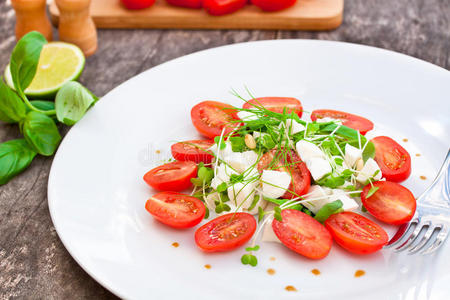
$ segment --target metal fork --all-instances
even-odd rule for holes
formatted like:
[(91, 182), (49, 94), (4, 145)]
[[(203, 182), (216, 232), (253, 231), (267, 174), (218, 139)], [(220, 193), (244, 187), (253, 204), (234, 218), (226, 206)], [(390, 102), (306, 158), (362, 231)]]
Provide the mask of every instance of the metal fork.
[(393, 251), (398, 252), (407, 251), (408, 254), (420, 253), (424, 255), (433, 253), (441, 246), (449, 235), (450, 225), (450, 149), (445, 160), (437, 176), (431, 185), (417, 200), (417, 208), (415, 214), (410, 222), (402, 225), (397, 232), (385, 247), (386, 248), (398, 246)]

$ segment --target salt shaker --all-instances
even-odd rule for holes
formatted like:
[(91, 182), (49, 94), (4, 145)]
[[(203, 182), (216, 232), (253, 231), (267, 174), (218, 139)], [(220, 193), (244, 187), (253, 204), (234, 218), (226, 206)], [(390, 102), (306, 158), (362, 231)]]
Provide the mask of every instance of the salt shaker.
[(95, 25), (90, 15), (90, 11), (89, 11), (91, 0), (55, 0), (55, 1), (60, 13), (59, 20), (59, 40), (77, 45), (83, 52), (87, 56), (94, 54), (97, 49), (97, 33)]
[(46, 13), (46, 0), (11, 0), (12, 7), (14, 8), (16, 15), (16, 22), (15, 31), (17, 40), (19, 40), (22, 36), (31, 31), (37, 31), (44, 35), (44, 36), (48, 41), (52, 40), (52, 27)]

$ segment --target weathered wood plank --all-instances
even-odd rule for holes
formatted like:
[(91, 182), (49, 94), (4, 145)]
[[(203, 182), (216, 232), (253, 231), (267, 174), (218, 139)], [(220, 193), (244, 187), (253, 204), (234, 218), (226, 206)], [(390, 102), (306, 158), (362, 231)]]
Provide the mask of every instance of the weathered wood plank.
[[(345, 6), (344, 24), (337, 30), (329, 32), (312, 32), (236, 31), (217, 30), (211, 31), (155, 30), (103, 30), (99, 32), (99, 50), (95, 56), (89, 58), (81, 81), (89, 88), (99, 95), (103, 95), (122, 82), (143, 71), (168, 60), (203, 49), (229, 44), (254, 40), (281, 38), (305, 38), (335, 40), (365, 44), (393, 50), (417, 57), (446, 68), (450, 70), (450, 6), (447, 0), (381, 0), (377, 1), (347, 0)], [(18, 298), (27, 299), (115, 299), (113, 295), (100, 286), (83, 271), (65, 250), (54, 230), (48, 211), (46, 191), (47, 181), (52, 159), (40, 157), (34, 161), (29, 169), (8, 184), (0, 187), (0, 299)], [(14, 13), (5, 1), (0, 1), (0, 71), (4, 68), (8, 62), (10, 53), (15, 43), (14, 32)], [(0, 124), (0, 142), (19, 137), (19, 132), (15, 126)]]

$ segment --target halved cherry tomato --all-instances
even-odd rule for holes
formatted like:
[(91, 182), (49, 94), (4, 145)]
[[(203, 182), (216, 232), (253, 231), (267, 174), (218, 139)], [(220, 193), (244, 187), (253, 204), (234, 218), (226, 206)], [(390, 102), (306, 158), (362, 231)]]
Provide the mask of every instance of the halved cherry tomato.
[(375, 160), (379, 166), (381, 170), (383, 176), (389, 181), (400, 182), (406, 180), (410, 176), (411, 170), (411, 158), (408, 152), (400, 145), (392, 139), (386, 136), (379, 136), (371, 140), (375, 146)]
[(184, 7), (189, 8), (194, 8), (198, 9), (203, 7), (202, 6), (203, 0), (165, 0), (170, 4), (176, 6)]
[(416, 201), (413, 194), (406, 188), (394, 182), (384, 181), (373, 182), (373, 186), (379, 189), (367, 199), (367, 194), (371, 188), (370, 184), (364, 187), (361, 197), (362, 202), (369, 213), (379, 220), (386, 223), (399, 225), (407, 222), (411, 220), (416, 210)]
[[(263, 155), (258, 163), (257, 168), (260, 173), (265, 169), (278, 170), (287, 172), (291, 175), (292, 181), (286, 193), (281, 198), (289, 199), (303, 195), (307, 193), (311, 185), (311, 175), (306, 165), (299, 157), (295, 151), (281, 151), (277, 149), (273, 149)], [(295, 193), (288, 192), (290, 191)]]
[(286, 112), (289, 113), (294, 112), (300, 117), (302, 116), (303, 108), (301, 103), (298, 99), (289, 97), (260, 97), (262, 98), (257, 98), (250, 100), (243, 105), (243, 108), (248, 109), (255, 108), (255, 106), (262, 106), (268, 110), (278, 113), (282, 113), (286, 107)]
[(277, 11), (285, 9), (290, 7), (294, 5), (297, 1), (298, 0), (251, 0), (252, 3), (260, 8), (265, 11)]
[(321, 259), (327, 256), (331, 248), (332, 242), (332, 237), (326, 228), (312, 217), (300, 211), (291, 209), (286, 209), (281, 211), (282, 222), (274, 219), (272, 223), (272, 227), (275, 234), (284, 245), (290, 249), (306, 257), (313, 259)]
[(359, 132), (364, 135), (369, 131), (373, 129), (374, 125), (371, 121), (363, 117), (349, 113), (340, 111), (324, 109), (319, 110), (314, 110), (311, 115), (311, 120), (315, 121), (319, 118), (329, 117), (330, 118), (337, 119), (341, 120), (343, 125), (360, 131)]
[(144, 175), (144, 181), (152, 187), (157, 190), (164, 191), (181, 191), (191, 186), (191, 182), (190, 179), (197, 177), (197, 166), (194, 162), (188, 161), (176, 161), (154, 168)]
[(246, 5), (247, 4), (247, 0), (203, 0), (203, 6), (209, 14), (218, 16), (232, 13), (240, 9)]
[(135, 10), (147, 8), (151, 6), (155, 3), (155, 0), (120, 0), (127, 9)]
[(331, 215), (325, 222), (325, 225), (337, 243), (345, 249), (353, 253), (360, 254), (369, 254), (380, 250), (388, 241), (388, 236), (382, 227), (365, 217), (353, 212), (342, 212), (340, 213)]
[(175, 192), (161, 192), (154, 195), (149, 199), (147, 201), (145, 207), (150, 214), (159, 221), (169, 226), (176, 228), (187, 228), (192, 227), (200, 223), (204, 217), (206, 210), (204, 204), (197, 198)]
[(207, 149), (214, 145), (214, 141), (210, 140), (189, 140), (191, 141), (180, 142), (175, 144), (171, 146), (171, 151), (174, 158), (179, 161), (192, 161), (197, 163), (201, 162), (206, 163), (210, 163), (214, 156), (207, 152)]
[(206, 252), (220, 252), (232, 250), (248, 242), (255, 232), (257, 225), (255, 218), (251, 214), (245, 213), (230, 213), (218, 217), (201, 226), (195, 233), (195, 242), (199, 248)]
[(225, 135), (230, 133), (238, 125), (235, 123), (230, 123), (237, 118), (236, 111), (233, 106), (224, 103), (213, 101), (204, 101), (194, 106), (191, 111), (191, 119), (193, 124), (200, 133), (207, 137), (212, 138), (216, 136), (220, 136), (224, 127), (225, 129)]

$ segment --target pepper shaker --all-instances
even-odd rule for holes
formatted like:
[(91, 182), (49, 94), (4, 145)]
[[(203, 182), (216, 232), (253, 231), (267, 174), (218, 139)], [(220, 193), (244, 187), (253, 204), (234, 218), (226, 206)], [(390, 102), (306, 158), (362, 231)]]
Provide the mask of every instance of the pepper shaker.
[(94, 54), (97, 49), (97, 33), (95, 25), (90, 15), (90, 6), (91, 0), (55, 0), (55, 1), (60, 13), (59, 20), (59, 36), (60, 40), (77, 45), (83, 52), (87, 56)]
[(52, 27), (46, 13), (46, 0), (11, 0), (12, 7), (14, 8), (16, 15), (16, 24), (15, 29), (16, 39), (19, 40), (22, 36), (31, 31), (37, 31), (44, 35), (44, 36), (48, 41), (52, 40)]

